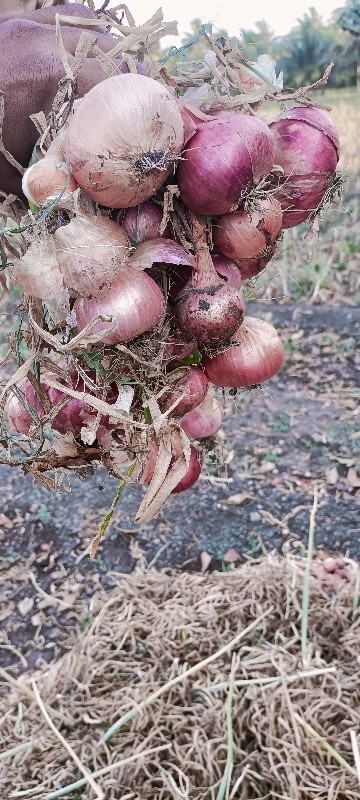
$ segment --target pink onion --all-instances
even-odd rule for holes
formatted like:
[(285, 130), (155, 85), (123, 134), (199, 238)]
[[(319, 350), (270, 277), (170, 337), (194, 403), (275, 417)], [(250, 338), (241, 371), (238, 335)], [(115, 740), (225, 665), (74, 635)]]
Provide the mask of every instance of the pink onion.
[(190, 439), (200, 439), (213, 436), (218, 432), (222, 424), (224, 414), (222, 406), (215, 398), (210, 390), (201, 404), (184, 415), (180, 421), (180, 425), (183, 429)]
[(274, 161), (274, 138), (267, 125), (258, 118), (240, 113), (229, 113), (200, 123), (196, 132), (188, 143), (178, 170), (178, 182), (183, 202), (196, 213), (207, 215), (220, 215), (230, 212), (238, 202), (243, 192), (252, 187), (271, 171)]
[(217, 386), (233, 388), (257, 385), (262, 383), (270, 378), (280, 370), (285, 360), (285, 350), (279, 335), (273, 326), (262, 320), (250, 317), (245, 317), (243, 324), (232, 338), (234, 345), (229, 347), (226, 351), (212, 358), (205, 355), (203, 360), (206, 376)]
[(70, 170), (64, 162), (63, 150), (65, 135), (60, 133), (52, 142), (43, 158), (28, 168), (23, 176), (22, 183), (22, 188), (23, 192), (29, 201), (38, 206), (49, 203), (61, 194), (67, 185), (66, 189), (60, 199), (56, 208), (66, 208), (68, 202), (71, 195), (77, 187), (76, 181), (70, 173)]
[(173, 333), (173, 338), (168, 344), (166, 350), (166, 357), (170, 360), (172, 359), (177, 361), (181, 361), (191, 355), (191, 354), (196, 348), (196, 342), (186, 341), (182, 336), (179, 331)]
[(204, 399), (206, 395), (208, 387), (208, 382), (206, 376), (199, 367), (192, 366), (184, 379), (178, 384), (176, 388), (164, 402), (161, 397), (159, 403), (164, 411), (170, 408), (177, 399), (184, 393), (185, 395), (169, 416), (177, 416), (185, 414), (192, 409), (199, 405)]
[(236, 289), (240, 289), (242, 281), (241, 273), (236, 263), (232, 260), (221, 253), (212, 253), (211, 257), (216, 271), (228, 284)]
[(219, 278), (211, 258), (205, 239), (205, 225), (194, 217), (192, 225), (194, 238), (197, 248), (195, 256), (195, 266), (190, 280), (177, 297), (175, 311), (178, 328), (199, 343), (221, 343), (229, 339), (242, 323), (245, 307), (241, 291), (231, 286), (225, 281)]
[(125, 208), (135, 206), (147, 200), (159, 189), (173, 169), (174, 162), (182, 149), (184, 140), (184, 128), (177, 102), (166, 86), (146, 76), (130, 73), (108, 78), (90, 90), (84, 97), (69, 124), (66, 147), (67, 159), (76, 180), (92, 200), (110, 208)]
[[(27, 435), (33, 422), (32, 418), (16, 395), (12, 393), (7, 402), (7, 407), (8, 421), (11, 428), (15, 431)], [(44, 415), (44, 409), (39, 398), (35, 393), (33, 386), (26, 377), (18, 383), (17, 387), (24, 396), (30, 408), (36, 411), (37, 416), (40, 420)]]
[(339, 138), (337, 129), (328, 112), (322, 109), (307, 106), (292, 108), (280, 115), (269, 125), (275, 140), (275, 163), (282, 167), (284, 174), (278, 181), (279, 189), (276, 195), (284, 211), (283, 220), (283, 228), (294, 227), (306, 219), (320, 204), (326, 191), (332, 186), (339, 155)]
[[(149, 240), (157, 239), (160, 235), (159, 228), (162, 221), (163, 213), (162, 208), (154, 202), (150, 201), (148, 202), (128, 209), (123, 213), (121, 221), (119, 218), (121, 212), (117, 212), (117, 221), (121, 224), (126, 233), (129, 237), (132, 243), (137, 244)], [(166, 231), (161, 235), (166, 236)]]
[(195, 484), (199, 477), (201, 473), (202, 465), (200, 453), (196, 449), (192, 444), (191, 449), (190, 461), (188, 469), (186, 473), (177, 485), (172, 491), (172, 494), (180, 493), (186, 490)]
[[(150, 276), (144, 271), (129, 270), (117, 278), (110, 290), (100, 300), (93, 300), (85, 298), (78, 298), (75, 302), (73, 309), (77, 320), (77, 327), (78, 333), (98, 315), (109, 315), (116, 321), (116, 329), (101, 340), (103, 344), (116, 344), (130, 340), (149, 330), (160, 322), (165, 309), (164, 297), (160, 289)], [(99, 333), (109, 327), (109, 322), (100, 322), (95, 325), (92, 332)]]
[(247, 212), (244, 210), (225, 215), (213, 225), (213, 238), (215, 246), (220, 252), (237, 261), (242, 278), (247, 279), (259, 273), (269, 261), (274, 254), (282, 223), (282, 211), (280, 203), (271, 195), (264, 199), (258, 199), (251, 210)]

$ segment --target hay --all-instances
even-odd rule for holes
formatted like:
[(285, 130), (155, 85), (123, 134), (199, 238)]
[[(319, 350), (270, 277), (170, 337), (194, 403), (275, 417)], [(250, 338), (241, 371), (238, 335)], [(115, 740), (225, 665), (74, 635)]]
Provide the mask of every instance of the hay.
[[(360, 637), (358, 616), (353, 610), (356, 570), (331, 598), (316, 579), (311, 578), (308, 620), (308, 663), (305, 670), (301, 656), (301, 627), (304, 560), (271, 554), (228, 573), (198, 574), (161, 573), (141, 567), (131, 576), (112, 575), (115, 587), (110, 597), (103, 592), (97, 594), (92, 614), (98, 611), (88, 631), (75, 640), (69, 652), (36, 681), (41, 701), (74, 719), (73, 727), (54, 722), (69, 746), (68, 752), (46, 723), (36, 702), (8, 709), (0, 722), (0, 749), (8, 754), (0, 763), (1, 798), (92, 798), (87, 781), (69, 756), (70, 747), (108, 800), (140, 798), (144, 800), (214, 800), (223, 796), (251, 800), (286, 798), (294, 800), (349, 800), (360, 797), (357, 772), (360, 689), (358, 655)], [(108, 728), (126, 714), (126, 721), (104, 742)], [(240, 639), (239, 635), (249, 624), (252, 628)], [(149, 703), (152, 693), (162, 695)], [(229, 691), (231, 663), (234, 671)], [(205, 666), (199, 663), (214, 656)], [(182, 676), (191, 667), (191, 675)]]

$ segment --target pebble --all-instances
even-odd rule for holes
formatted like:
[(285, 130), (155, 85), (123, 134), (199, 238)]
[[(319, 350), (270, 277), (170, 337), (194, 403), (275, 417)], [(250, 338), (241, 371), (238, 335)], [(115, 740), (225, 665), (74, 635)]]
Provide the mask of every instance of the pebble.
[(251, 522), (257, 522), (261, 521), (261, 515), (256, 511), (252, 512), (251, 511), (249, 517), (250, 521)]

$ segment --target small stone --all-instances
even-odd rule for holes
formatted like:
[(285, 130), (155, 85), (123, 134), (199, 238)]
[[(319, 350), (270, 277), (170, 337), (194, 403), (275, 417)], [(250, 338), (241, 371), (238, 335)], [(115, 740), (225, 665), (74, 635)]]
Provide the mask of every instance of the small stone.
[(249, 518), (251, 523), (261, 521), (261, 517), (259, 513), (256, 511), (252, 512), (250, 512)]

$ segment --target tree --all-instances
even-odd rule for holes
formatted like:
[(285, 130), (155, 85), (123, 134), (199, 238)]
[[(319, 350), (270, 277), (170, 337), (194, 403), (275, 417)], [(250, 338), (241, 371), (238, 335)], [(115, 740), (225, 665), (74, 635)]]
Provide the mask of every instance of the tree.
[(352, 47), (348, 48), (347, 54), (354, 57), (356, 62), (357, 85), (359, 90), (360, 86), (360, 0), (349, 0), (346, 7), (342, 9), (340, 14), (337, 19), (338, 24), (342, 29), (350, 34), (352, 38)]
[(316, 9), (312, 9), (299, 20), (297, 26), (292, 29), (287, 36), (278, 39), (277, 44), (282, 53), (278, 61), (278, 67), (284, 71), (285, 84), (298, 85), (309, 84), (320, 78), (326, 67), (331, 60), (333, 45), (331, 38), (327, 35), (327, 29), (323, 24), (322, 20)]

